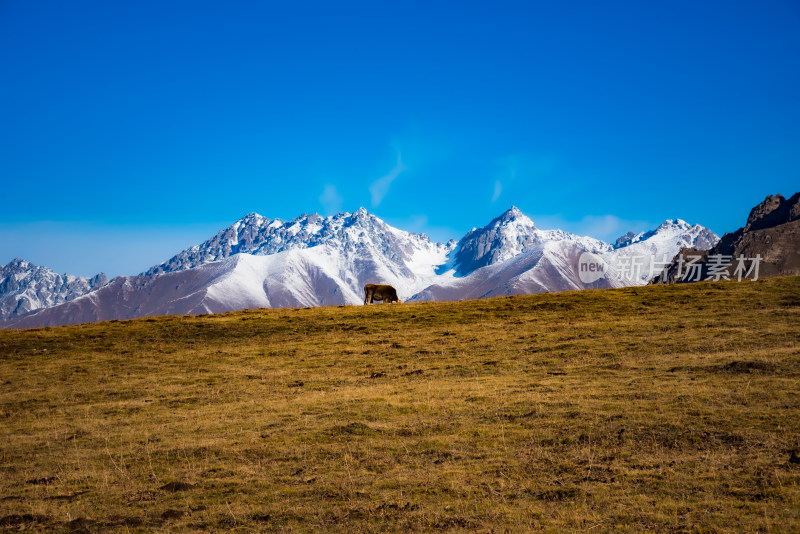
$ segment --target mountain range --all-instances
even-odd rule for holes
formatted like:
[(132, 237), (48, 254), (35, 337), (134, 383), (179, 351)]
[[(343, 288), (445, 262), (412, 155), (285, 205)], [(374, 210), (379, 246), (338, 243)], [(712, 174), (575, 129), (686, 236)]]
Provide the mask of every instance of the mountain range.
[[(110, 281), (102, 273), (90, 279), (63, 275), (18, 259), (0, 269), (0, 327), (17, 328), (59, 325), (170, 314), (203, 314), (262, 307), (298, 307), (361, 304), (364, 284), (372, 282), (390, 283), (404, 301), (448, 300), (578, 289), (647, 284), (653, 274), (651, 266), (625, 270), (640, 260), (658, 257), (673, 258), (681, 248), (709, 249), (720, 238), (706, 228), (677, 219), (668, 220), (649, 232), (625, 234), (613, 244), (559, 230), (542, 230), (514, 206), (483, 227), (473, 229), (457, 242), (435, 243), (424, 235), (393, 228), (365, 209), (326, 217), (304, 214), (288, 222), (251, 213), (204, 242), (186, 250), (136, 276), (119, 276)], [(586, 253), (609, 267), (604, 276), (590, 280), (579, 270)]]
[(74, 299), (108, 284), (108, 278), (102, 273), (90, 278), (58, 274), (46, 267), (37, 266), (20, 259), (15, 259), (8, 264), (0, 267), (0, 322), (10, 318), (23, 316), (39, 309), (52, 307)]

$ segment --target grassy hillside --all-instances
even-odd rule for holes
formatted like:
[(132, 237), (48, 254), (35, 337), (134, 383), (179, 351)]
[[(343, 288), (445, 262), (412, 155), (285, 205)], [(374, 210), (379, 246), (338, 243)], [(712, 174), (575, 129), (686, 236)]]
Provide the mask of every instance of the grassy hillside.
[(250, 531), (449, 531), (520, 532), (542, 528), (549, 531), (800, 531), (800, 464), (790, 460), (800, 443), (800, 277), (769, 280), (578, 292), (462, 302), (251, 311), (203, 317), (169, 317), (25, 331), (0, 331), (0, 528), (90, 531), (177, 531), (199, 529)]

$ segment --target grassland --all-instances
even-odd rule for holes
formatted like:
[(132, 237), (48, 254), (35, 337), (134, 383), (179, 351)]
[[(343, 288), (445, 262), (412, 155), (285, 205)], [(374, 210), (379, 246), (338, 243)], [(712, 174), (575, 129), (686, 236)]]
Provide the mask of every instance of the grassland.
[(251, 311), (199, 317), (168, 317), (24, 331), (0, 331), (0, 529), (40, 531), (331, 531), (335, 532), (432, 531), (528, 532), (532, 531), (800, 532), (800, 436), (800, 277), (757, 281), (590, 291), (461, 302)]

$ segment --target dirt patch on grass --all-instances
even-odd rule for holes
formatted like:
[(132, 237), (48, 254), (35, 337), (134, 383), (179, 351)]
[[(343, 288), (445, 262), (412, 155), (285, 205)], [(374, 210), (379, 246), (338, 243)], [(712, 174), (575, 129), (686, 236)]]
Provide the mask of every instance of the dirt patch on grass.
[(57, 480), (57, 478), (53, 476), (45, 477), (37, 478), (26, 480), (26, 484), (35, 485), (48, 485)]
[(92, 531), (92, 527), (98, 526), (98, 521), (83, 517), (79, 517), (66, 523), (65, 528), (66, 532), (77, 534), (80, 533), (89, 533)]
[(187, 515), (187, 512), (179, 510), (173, 509), (167, 509), (159, 515), (162, 520), (170, 520), (179, 519)]
[(364, 423), (358, 422), (352, 422), (346, 425), (339, 425), (335, 426), (331, 429), (331, 433), (336, 434), (363, 435), (368, 435), (378, 433), (379, 429), (374, 429)]
[(577, 498), (581, 495), (581, 490), (576, 487), (560, 487), (556, 488), (550, 489), (538, 493), (536, 497), (541, 500), (548, 501), (556, 501), (573, 500)]
[(773, 372), (777, 370), (777, 366), (772, 363), (760, 361), (733, 361), (719, 367), (720, 371), (731, 373), (750, 373), (757, 371)]
[(21, 527), (33, 523), (45, 524), (51, 522), (53, 518), (43, 515), (25, 513), (27, 514), (12, 514), (0, 517), (0, 527)]
[(47, 497), (47, 500), (64, 501), (72, 501), (76, 499), (80, 496), (88, 493), (88, 490), (82, 490), (84, 491), (79, 491), (69, 494), (55, 495)]
[(701, 366), (678, 366), (670, 368), (668, 371), (672, 373), (684, 371), (693, 372), (725, 373), (736, 374), (750, 374), (755, 372), (772, 373), (776, 372), (780, 369), (774, 363), (762, 361), (740, 361), (736, 360), (724, 364)]
[(157, 489), (167, 492), (177, 492), (190, 490), (196, 487), (197, 485), (179, 481), (173, 481), (165, 484)]

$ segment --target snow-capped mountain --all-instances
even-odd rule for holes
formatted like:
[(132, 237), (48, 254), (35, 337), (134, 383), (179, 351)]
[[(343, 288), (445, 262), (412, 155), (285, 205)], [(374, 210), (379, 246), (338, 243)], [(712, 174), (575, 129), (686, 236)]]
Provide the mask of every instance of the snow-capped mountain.
[[(681, 247), (709, 248), (720, 239), (709, 230), (699, 225), (691, 225), (679, 219), (666, 221), (654, 230), (637, 235), (629, 233), (618, 239), (614, 246), (590, 237), (579, 236), (560, 230), (538, 230), (530, 219), (514, 207), (482, 228), (471, 230), (457, 245), (452, 270), (441, 275), (437, 282), (413, 297), (413, 301), (436, 300), (453, 300), (592, 288), (606, 288), (646, 284), (660, 267), (666, 265)], [(582, 280), (580, 269), (582, 253), (590, 253), (606, 265), (605, 276), (589, 281)], [(466, 261), (462, 260), (464, 251), (469, 251)]]
[[(671, 259), (681, 246), (703, 247), (718, 240), (708, 229), (679, 220), (665, 222), (653, 231), (618, 240), (616, 245), (558, 230), (541, 230), (515, 207), (510, 209), (482, 228), (469, 231), (459, 242), (434, 243), (425, 235), (406, 232), (392, 227), (362, 208), (355, 212), (330, 216), (304, 215), (287, 222), (251, 213), (198, 246), (192, 247), (137, 276), (119, 277), (97, 289), (27, 315), (18, 314), (0, 326), (27, 327), (130, 318), (152, 315), (213, 313), (250, 308), (361, 304), (364, 284), (374, 282), (393, 284), (402, 300), (446, 300), (647, 283), (647, 274), (626, 275), (614, 265), (630, 263), (640, 256), (666, 255)], [(610, 266), (607, 275), (591, 282), (581, 282), (580, 263), (583, 252), (599, 257)]]
[(626, 244), (620, 246), (621, 240), (632, 233), (627, 234), (617, 240), (612, 251), (600, 255), (606, 262), (609, 267), (609, 278), (617, 280), (610, 283), (615, 287), (630, 285), (645, 285), (671, 261), (681, 248), (689, 247), (701, 250), (707, 250), (714, 246), (720, 238), (710, 230), (697, 224), (692, 225), (680, 219), (665, 221), (655, 229), (631, 237)]
[(519, 254), (531, 249), (537, 245), (538, 230), (532, 220), (520, 212), (515, 206), (507, 211), (482, 228), (473, 228), (460, 240), (452, 256), (452, 266), (458, 275), (465, 276), (479, 268), (495, 263), (507, 260)]
[(709, 249), (718, 241), (719, 237), (708, 229), (697, 225), (692, 225), (680, 219), (664, 221), (660, 226), (653, 230), (636, 234), (629, 232), (618, 238), (612, 248), (617, 249), (648, 240), (652, 237), (659, 235), (661, 239), (669, 239), (684, 236), (684, 240), (689, 239), (696, 243), (699, 249)]
[(147, 315), (212, 313), (249, 308), (357, 304), (363, 301), (362, 287), (369, 282), (392, 283), (403, 300), (427, 287), (436, 279), (436, 267), (445, 263), (454, 244), (433, 243), (426, 235), (406, 232), (390, 226), (362, 208), (352, 214), (346, 213), (324, 218), (318, 215), (304, 215), (289, 222), (268, 219), (256, 214), (246, 216), (199, 246), (189, 248), (167, 261), (137, 276), (117, 278), (100, 290), (70, 302), (15, 321), (11, 326), (36, 326), (139, 317)]
[(287, 222), (277, 219), (272, 220), (255, 213), (249, 214), (203, 243), (185, 250), (165, 262), (150, 269), (144, 274), (148, 276), (194, 268), (207, 263), (221, 260), (236, 254), (244, 253), (259, 256), (266, 256), (290, 250), (306, 249), (324, 245), (349, 253), (367, 250), (385, 256), (392, 264), (390, 269), (399, 271), (402, 276), (414, 277), (408, 267), (417, 263), (424, 256), (432, 256), (436, 258), (448, 252), (453, 247), (431, 242), (427, 235), (410, 233), (392, 227), (360, 207), (353, 215), (347, 212), (324, 218), (317, 214), (303, 215)]
[(5, 265), (0, 267), (0, 322), (23, 315), (39, 309), (51, 307), (75, 299), (108, 283), (106, 275), (101, 273), (92, 278), (78, 277), (67, 274), (61, 275), (46, 267), (34, 265), (24, 260), (18, 258)]
[[(327, 218), (316, 214), (300, 216), (287, 223), (278, 219), (271, 220), (254, 213), (247, 215), (202, 244), (183, 251), (167, 261), (148, 270), (143, 276), (148, 277), (195, 268), (239, 254), (258, 256), (283, 255), (264, 264), (280, 266), (272, 268), (272, 279), (279, 278), (276, 268), (295, 272), (311, 265), (358, 295), (364, 283), (383, 280), (394, 285), (401, 296), (409, 296), (423, 288), (435, 278), (435, 267), (443, 263), (455, 244), (433, 243), (426, 235), (407, 232), (390, 226), (363, 208), (353, 213), (341, 213)], [(309, 305), (321, 305), (316, 296), (305, 299)], [(304, 250), (314, 250), (309, 254), (298, 254)]]

